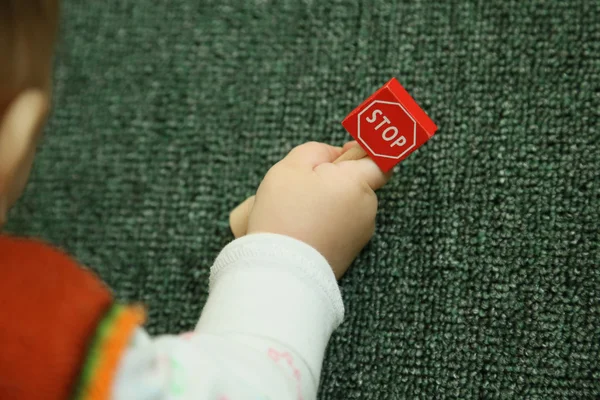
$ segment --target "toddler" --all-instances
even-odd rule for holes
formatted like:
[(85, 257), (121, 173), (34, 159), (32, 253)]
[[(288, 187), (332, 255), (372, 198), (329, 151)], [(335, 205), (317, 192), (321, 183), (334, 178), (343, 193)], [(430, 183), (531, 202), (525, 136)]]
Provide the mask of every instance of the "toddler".
[[(252, 201), (236, 211), (244, 226), (232, 227), (236, 239), (222, 250), (211, 269), (209, 297), (193, 332), (151, 338), (143, 329), (145, 315), (143, 307), (117, 303), (108, 289), (88, 270), (81, 268), (69, 256), (35, 240), (0, 234), (0, 399), (97, 399), (140, 400), (179, 399), (242, 400), (316, 399), (324, 353), (331, 335), (343, 320), (344, 308), (337, 282), (373, 234), (377, 207), (375, 191), (389, 180), (370, 159), (331, 163), (354, 143), (338, 148), (315, 142), (298, 146), (268, 171)], [(57, 0), (0, 0), (0, 227), (25, 186), (51, 99), (51, 61), (58, 17)]]

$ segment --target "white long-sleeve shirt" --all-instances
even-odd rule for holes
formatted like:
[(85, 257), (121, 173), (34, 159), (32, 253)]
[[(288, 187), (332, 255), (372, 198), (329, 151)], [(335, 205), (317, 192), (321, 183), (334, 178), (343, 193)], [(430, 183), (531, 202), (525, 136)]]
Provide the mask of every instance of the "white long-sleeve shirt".
[(113, 389), (113, 400), (164, 400), (168, 399), (197, 400), (310, 400), (316, 398), (325, 350), (331, 335), (343, 320), (344, 309), (338, 285), (331, 269), (324, 257), (309, 245), (285, 236), (270, 234), (254, 234), (235, 240), (223, 249), (211, 270), (209, 296), (195, 330), (183, 335), (168, 335), (152, 338), (142, 329), (138, 330), (119, 367)]

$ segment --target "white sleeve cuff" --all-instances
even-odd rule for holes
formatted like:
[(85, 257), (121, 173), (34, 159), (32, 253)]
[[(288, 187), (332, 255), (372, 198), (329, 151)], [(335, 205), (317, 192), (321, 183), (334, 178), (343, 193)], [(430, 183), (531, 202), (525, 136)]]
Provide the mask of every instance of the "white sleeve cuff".
[(210, 285), (210, 294), (197, 327), (197, 331), (216, 334), (245, 334), (271, 340), (286, 346), (301, 355), (314, 375), (318, 380), (325, 350), (332, 333), (343, 322), (344, 308), (338, 285), (332, 270), (323, 256), (311, 246), (290, 237), (273, 234), (252, 234), (236, 240), (223, 249), (211, 270)]

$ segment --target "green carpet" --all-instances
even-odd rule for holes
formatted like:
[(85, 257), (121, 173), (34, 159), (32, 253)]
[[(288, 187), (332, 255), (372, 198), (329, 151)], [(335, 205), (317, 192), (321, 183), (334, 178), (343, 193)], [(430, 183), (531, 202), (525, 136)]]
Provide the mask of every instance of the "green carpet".
[(255, 190), (266, 170), (296, 145), (312, 139), (340, 145), (349, 138), (340, 123), (347, 113), (392, 76), (396, 76), (441, 128), (434, 138), (405, 161), (389, 186), (381, 192), (377, 234), (341, 284), (348, 318), (333, 337), (324, 366), (321, 393), (324, 399), (600, 399), (600, 2), (593, 0), (565, 1), (291, 1), (227, 0), (199, 1), (65, 0), (62, 33), (55, 74), (55, 106), (27, 193), (11, 216), (10, 231), (41, 236), (66, 249), (101, 274), (121, 298), (143, 300), (151, 307), (149, 328), (154, 334), (192, 328), (206, 299), (209, 268), (220, 249), (232, 239), (227, 226), (228, 211)]

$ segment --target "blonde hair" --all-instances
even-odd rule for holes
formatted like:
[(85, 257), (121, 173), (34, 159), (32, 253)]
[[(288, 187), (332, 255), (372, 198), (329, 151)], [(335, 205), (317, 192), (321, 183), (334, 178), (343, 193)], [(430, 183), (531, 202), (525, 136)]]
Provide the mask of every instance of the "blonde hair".
[(22, 90), (34, 87), (45, 88), (50, 84), (49, 80), (52, 63), (52, 58), (57, 31), (58, 15), (58, 0), (0, 0), (0, 116), (7, 103)]

